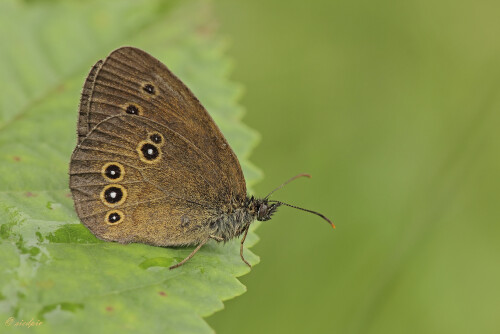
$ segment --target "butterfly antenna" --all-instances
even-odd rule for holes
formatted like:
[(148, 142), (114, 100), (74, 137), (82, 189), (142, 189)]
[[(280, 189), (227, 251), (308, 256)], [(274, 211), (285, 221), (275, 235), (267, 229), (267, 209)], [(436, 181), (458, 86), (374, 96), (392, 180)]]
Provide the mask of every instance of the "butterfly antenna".
[(335, 227), (335, 226), (331, 220), (330, 220), (322, 214), (314, 211), (302, 208), (292, 205), (279, 201), (273, 200), (269, 200), (269, 202), (274, 202), (280, 204), (278, 205), (283, 205), (297, 209), (311, 213), (312, 213), (319, 216), (329, 223), (334, 229)]
[(278, 187), (271, 191), (264, 199), (264, 200), (268, 199), (270, 195), (274, 193), (276, 191), (282, 188), (287, 184), (298, 178), (302, 177), (306, 177), (311, 178), (311, 176), (310, 174), (302, 173), (303, 174), (299, 174), (291, 178), (282, 184)]

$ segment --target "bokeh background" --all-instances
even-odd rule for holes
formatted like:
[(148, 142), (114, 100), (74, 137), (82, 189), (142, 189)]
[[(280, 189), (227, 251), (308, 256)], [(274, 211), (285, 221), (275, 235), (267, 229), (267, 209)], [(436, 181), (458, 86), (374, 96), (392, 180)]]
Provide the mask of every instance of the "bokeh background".
[[(65, 1), (39, 0), (0, 0), (1, 8), (17, 8), (11, 13), (0, 10), (0, 73), (1, 85), (0, 150), (0, 220), (8, 226), (0, 231), (2, 240), (0, 301), (9, 314), (34, 316), (39, 311), (55, 313), (39, 331), (52, 332), (50, 328), (103, 332), (109, 328), (144, 333), (167, 328), (192, 333), (195, 329), (208, 331), (200, 317), (220, 307), (219, 298), (236, 295), (244, 289), (232, 280), (232, 275), (246, 273), (236, 251), (228, 258), (230, 248), (207, 245), (181, 273), (186, 275), (165, 285), (169, 298), (160, 302), (155, 283), (164, 283), (161, 268), (146, 272), (134, 263), (145, 263), (143, 256), (176, 256), (177, 250), (131, 245), (136, 251), (110, 244), (102, 247), (104, 253), (87, 251), (84, 241), (94, 238), (70, 228), (80, 226), (67, 193), (67, 163), (74, 144), (75, 110), (82, 81), (91, 63), (120, 45), (137, 45), (163, 60), (193, 88), (206, 107), (229, 112), (217, 115), (223, 125), (224, 116), (240, 113), (233, 100), (237, 89), (223, 80), (226, 55), (234, 60), (231, 79), (246, 88), (240, 104), (246, 108), (245, 123), (262, 135), (249, 160), (263, 171), (264, 178), (251, 188), (261, 197), (290, 177), (306, 171), (314, 178), (300, 179), (274, 194), (273, 198), (321, 212), (337, 223), (336, 231), (314, 215), (284, 207), (270, 220), (256, 229), (261, 241), (251, 249), (260, 256), (260, 263), (241, 279), (248, 292), (225, 303), (225, 309), (206, 319), (217, 333), (339, 333), (343, 334), (402, 333), (500, 333), (500, 41), (500, 2), (491, 0), (409, 0), (405, 1), (331, 0), (302, 1), (255, 0), (207, 0), (208, 6), (191, 5), (185, 1)], [(251, 131), (239, 125), (237, 117), (226, 124), (233, 146), (244, 152), (253, 144)], [(210, 38), (211, 28), (203, 18), (212, 6), (219, 23), (217, 36), (226, 36), (230, 44), (221, 60), (219, 44)], [(96, 279), (102, 267), (89, 264), (94, 258), (113, 261), (106, 271), (114, 280)], [(100, 294), (123, 284), (142, 287), (115, 294)], [(109, 300), (123, 306), (124, 312), (108, 313)], [(188, 4), (169, 17), (169, 7)], [(57, 261), (45, 260), (47, 248)], [(213, 261), (226, 261), (219, 272)], [(34, 233), (41, 227), (45, 240)], [(0, 321), (0, 334), (8, 330)]]
[(500, 41), (500, 4), (496, 1), (413, 0), (409, 1), (296, 1), (260, 0), (244, 1), (216, 0), (215, 7), (221, 30), (231, 41), (229, 52), (235, 63), (232, 78), (244, 84), (246, 89), (242, 102), (247, 111), (244, 121), (262, 134), (262, 140), (250, 159), (264, 171), (265, 178), (254, 187), (256, 194), (264, 195), (289, 177), (301, 172), (312, 173), (313, 179), (297, 180), (272, 197), (321, 212), (336, 221), (337, 229), (333, 230), (318, 217), (283, 207), (273, 220), (262, 224), (258, 231), (261, 240), (253, 249), (261, 258), (261, 263), (240, 280), (249, 288), (247, 294), (225, 303), (226, 309), (207, 319), (218, 333), (500, 333), (500, 208), (499, 201), (500, 177)]

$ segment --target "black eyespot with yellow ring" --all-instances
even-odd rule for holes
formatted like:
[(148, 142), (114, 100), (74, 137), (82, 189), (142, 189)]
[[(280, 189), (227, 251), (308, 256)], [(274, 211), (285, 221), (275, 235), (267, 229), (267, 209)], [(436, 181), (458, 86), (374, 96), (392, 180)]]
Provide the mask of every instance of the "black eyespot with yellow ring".
[(124, 109), (125, 113), (133, 115), (139, 115), (139, 116), (143, 114), (143, 110), (142, 109), (139, 105), (132, 103), (127, 103), (121, 106)]
[(151, 142), (157, 145), (162, 146), (165, 142), (163, 135), (157, 132), (152, 132), (154, 133), (150, 133), (148, 137)]
[(117, 162), (107, 162), (102, 168), (101, 173), (104, 179), (110, 182), (119, 182), (124, 179), (125, 171), (123, 165)]
[(143, 91), (150, 95), (156, 95), (156, 90), (155, 86), (151, 83), (144, 83), (142, 87)]
[(111, 184), (106, 186), (105, 186), (100, 195), (101, 200), (106, 206), (111, 207), (115, 207), (120, 205), (124, 203), (127, 197), (127, 190), (122, 185), (118, 184)]
[(123, 222), (125, 216), (123, 212), (119, 210), (110, 210), (112, 211), (108, 211), (105, 216), (105, 223), (108, 225), (114, 226), (119, 224)]
[(155, 163), (159, 161), (161, 157), (161, 152), (160, 148), (156, 145), (149, 141), (141, 141), (138, 145), (136, 149), (139, 155), (140, 160), (146, 163), (150, 164)]

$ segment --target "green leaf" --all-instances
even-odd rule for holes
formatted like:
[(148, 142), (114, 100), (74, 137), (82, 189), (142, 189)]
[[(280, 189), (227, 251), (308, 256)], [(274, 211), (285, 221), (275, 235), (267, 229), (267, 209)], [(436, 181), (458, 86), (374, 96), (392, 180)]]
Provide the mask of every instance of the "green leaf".
[[(138, 244), (122, 245), (98, 240), (79, 221), (74, 210), (68, 187), (68, 166), (71, 153), (76, 143), (76, 124), (80, 90), (91, 65), (119, 46), (131, 45), (145, 49), (167, 64), (196, 94), (212, 115), (240, 159), (248, 182), (252, 183), (260, 177), (260, 172), (245, 159), (258, 139), (255, 132), (241, 123), (242, 109), (236, 103), (242, 88), (228, 81), (229, 61), (224, 56), (225, 42), (213, 33), (214, 22), (207, 2), (193, 1), (125, 0), (73, 2), (28, 2), (8, 0), (0, 3), (0, 31), (7, 32), (0, 35), (0, 72), (3, 76), (0, 85), (0, 273), (0, 320), (12, 317), (17, 321), (39, 320), (44, 323), (36, 328), (40, 332), (103, 332), (114, 331), (140, 333), (162, 332), (175, 333), (203, 333), (212, 331), (202, 318), (222, 308), (222, 301), (244, 293), (245, 287), (235, 278), (250, 271), (239, 257), (239, 241), (235, 240), (224, 246), (209, 242), (186, 266), (170, 271), (167, 267), (188, 255), (193, 248), (161, 248)], [(258, 262), (257, 256), (245, 249), (247, 259), (254, 264)], [(257, 240), (257, 236), (251, 231), (246, 245), (251, 247)]]

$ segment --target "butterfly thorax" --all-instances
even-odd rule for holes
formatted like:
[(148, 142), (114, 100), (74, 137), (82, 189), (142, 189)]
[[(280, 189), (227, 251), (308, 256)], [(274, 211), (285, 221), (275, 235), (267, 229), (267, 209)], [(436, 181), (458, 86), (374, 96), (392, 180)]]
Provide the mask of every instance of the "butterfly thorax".
[(271, 215), (275, 212), (279, 204), (275, 203), (271, 204), (268, 203), (267, 199), (257, 199), (253, 197), (247, 197), (244, 201), (235, 202), (217, 217), (210, 225), (213, 235), (221, 238), (227, 241), (241, 235), (254, 220), (265, 221), (271, 219)]

